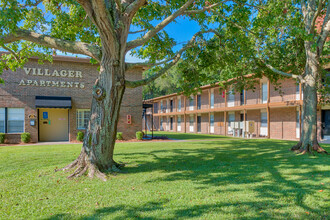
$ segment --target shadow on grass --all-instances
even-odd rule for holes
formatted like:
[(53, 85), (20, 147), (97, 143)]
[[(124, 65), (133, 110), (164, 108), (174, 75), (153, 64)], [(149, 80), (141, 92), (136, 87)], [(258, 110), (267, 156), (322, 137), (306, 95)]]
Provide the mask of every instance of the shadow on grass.
[[(288, 150), (293, 143), (283, 141), (249, 140), (221, 140), (223, 141), (190, 142), (191, 148), (185, 149), (154, 150), (150, 152), (136, 153), (124, 153), (119, 155), (125, 159), (139, 163), (139, 167), (129, 166), (125, 168), (125, 173), (148, 173), (160, 170), (164, 175), (146, 181), (151, 183), (176, 181), (181, 180), (195, 182), (198, 189), (221, 186), (231, 183), (235, 188), (226, 190), (229, 193), (243, 193), (246, 186), (253, 190), (262, 201), (251, 201), (229, 202), (223, 197), (211, 204), (201, 205), (195, 205), (191, 207), (178, 207), (169, 214), (169, 219), (200, 217), (209, 212), (227, 212), (231, 214), (229, 210), (235, 210), (235, 215), (244, 216), (246, 209), (254, 213), (253, 219), (268, 219), (276, 217), (278, 219), (295, 219), (308, 216), (299, 216), (287, 210), (274, 214), (273, 210), (281, 209), (285, 206), (298, 207), (313, 214), (312, 218), (325, 219), (329, 216), (326, 205), (311, 206), (306, 203), (306, 197), (310, 194), (314, 194), (319, 189), (313, 182), (324, 178), (329, 174), (327, 170), (319, 170), (316, 166), (325, 164), (328, 158), (325, 154), (314, 157), (306, 155), (296, 155)], [(96, 219), (105, 217), (116, 213), (121, 216), (115, 219), (139, 218), (148, 219), (155, 219), (155, 217), (140, 216), (147, 212), (164, 209), (164, 205), (169, 201), (149, 202), (138, 206), (124, 205), (111, 206), (98, 209), (91, 215), (79, 219)], [(71, 218), (73, 216), (60, 214), (49, 219)]]

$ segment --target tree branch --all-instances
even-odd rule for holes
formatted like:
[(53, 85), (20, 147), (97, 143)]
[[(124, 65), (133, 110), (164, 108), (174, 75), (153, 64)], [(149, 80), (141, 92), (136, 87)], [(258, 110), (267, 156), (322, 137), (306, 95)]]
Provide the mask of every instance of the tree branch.
[(126, 70), (132, 69), (138, 67), (149, 67), (158, 66), (166, 63), (174, 59), (175, 59), (176, 56), (175, 56), (173, 57), (172, 57), (168, 59), (161, 62), (155, 63), (126, 63)]
[(135, 34), (147, 31), (147, 29), (143, 29), (141, 30), (129, 32), (129, 34)]
[(87, 56), (91, 57), (100, 62), (101, 58), (101, 50), (98, 46), (82, 42), (74, 42), (60, 39), (52, 37), (48, 35), (40, 34), (30, 31), (26, 30), (18, 29), (15, 33), (4, 36), (0, 36), (0, 42), (2, 45), (18, 41), (23, 40), (29, 41), (49, 48), (53, 48), (61, 51), (66, 52), (77, 54), (87, 55)]
[(162, 69), (157, 73), (147, 78), (141, 80), (135, 81), (125, 81), (125, 84), (127, 88), (134, 88), (145, 85), (153, 81), (163, 75), (180, 60), (181, 57), (183, 52), (187, 50), (189, 48), (193, 46), (193, 44), (198, 36), (205, 33), (209, 33), (211, 32), (217, 35), (217, 36), (221, 36), (216, 30), (212, 29), (209, 30), (197, 32), (185, 46), (179, 50), (175, 56), (173, 58), (171, 62), (166, 64), (163, 69)]
[(125, 12), (129, 17), (133, 17), (140, 7), (142, 7), (145, 3), (146, 5), (146, 0), (136, 0), (132, 2), (126, 7)]
[(142, 37), (131, 41), (127, 43), (126, 52), (132, 49), (142, 45), (147, 42), (147, 41), (153, 37), (160, 31), (164, 28), (175, 19), (179, 16), (183, 14), (184, 14), (185, 10), (196, 0), (189, 0), (175, 12), (166, 18), (162, 21), (154, 28), (150, 30)]
[(120, 0), (115, 0), (116, 2), (116, 4), (120, 12), (122, 12), (122, 5)]
[(259, 59), (259, 61), (260, 61), (269, 69), (275, 73), (283, 76), (288, 77), (295, 79), (298, 79), (301, 83), (303, 79), (302, 80), (302, 76), (294, 74), (292, 74), (281, 71), (266, 63), (263, 60)]
[(227, 2), (228, 0), (225, 1), (213, 4), (209, 6), (202, 8), (204, 9), (194, 10), (190, 10), (185, 12), (184, 14), (196, 14), (204, 12), (209, 10), (217, 6), (218, 6), (223, 3)]
[(316, 21), (319, 16), (321, 12), (323, 7), (323, 3), (322, 0), (319, 0), (319, 2), (317, 10), (314, 15), (311, 25), (310, 34), (313, 34), (315, 31), (315, 25)]
[(325, 42), (329, 35), (330, 31), (330, 3), (329, 1), (326, 11), (326, 15), (325, 15), (322, 27), (319, 38), (318, 39), (317, 44), (320, 51), (320, 53), (321, 55), (323, 51), (323, 47)]

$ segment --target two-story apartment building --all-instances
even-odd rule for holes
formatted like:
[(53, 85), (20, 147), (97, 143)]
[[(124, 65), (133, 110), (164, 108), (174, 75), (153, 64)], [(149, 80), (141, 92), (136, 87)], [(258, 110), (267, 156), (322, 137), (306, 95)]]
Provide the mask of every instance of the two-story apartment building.
[[(238, 92), (223, 89), (218, 86), (213, 86), (209, 85), (201, 87), (201, 91), (196, 95), (192, 95), (189, 97), (179, 94), (172, 94), (144, 101), (153, 104), (153, 126), (151, 121), (151, 117), (147, 117), (147, 123), (149, 128), (153, 127), (154, 130), (179, 132), (186, 133), (196, 133), (248, 137), (260, 137), (276, 139), (280, 139), (295, 140), (299, 139), (301, 132), (301, 121), (303, 98), (301, 86), (293, 80), (289, 79), (281, 80), (281, 90), (276, 90), (275, 88), (265, 76), (255, 86), (255, 90), (245, 90)], [(318, 138), (330, 139), (330, 106), (319, 106), (317, 111), (318, 113)], [(146, 114), (150, 115), (152, 110)]]

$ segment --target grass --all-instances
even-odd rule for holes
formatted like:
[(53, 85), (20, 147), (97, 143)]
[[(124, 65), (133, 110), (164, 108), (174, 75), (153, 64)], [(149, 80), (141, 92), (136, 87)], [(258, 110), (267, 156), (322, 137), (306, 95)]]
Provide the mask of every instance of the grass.
[[(329, 196), (330, 170), (329, 157), (325, 155), (308, 156), (294, 154), (288, 150), (294, 142), (271, 140), (249, 140), (221, 138), (217, 140), (187, 142), (117, 143), (115, 160), (128, 163), (122, 173), (115, 175), (109, 175), (109, 181), (91, 180), (86, 177), (70, 180), (65, 178), (68, 174), (60, 172), (54, 173), (55, 167), (63, 167), (76, 158), (80, 151), (80, 145), (22, 146), (0, 147), (0, 219), (185, 219), (189, 218), (198, 219), (329, 219)], [(324, 146), (329, 152), (330, 146)]]

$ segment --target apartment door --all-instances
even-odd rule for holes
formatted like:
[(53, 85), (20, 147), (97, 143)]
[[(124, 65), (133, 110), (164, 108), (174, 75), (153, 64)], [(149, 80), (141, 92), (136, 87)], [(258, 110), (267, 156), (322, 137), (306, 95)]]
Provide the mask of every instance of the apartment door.
[(69, 128), (68, 113), (68, 109), (43, 108), (42, 108), (40, 109), (39, 110), (39, 141), (68, 141), (69, 139)]
[(201, 116), (197, 116), (197, 132), (201, 132)]
[(330, 140), (330, 110), (325, 110), (323, 111), (322, 112), (322, 128), (323, 138), (329, 140)]

